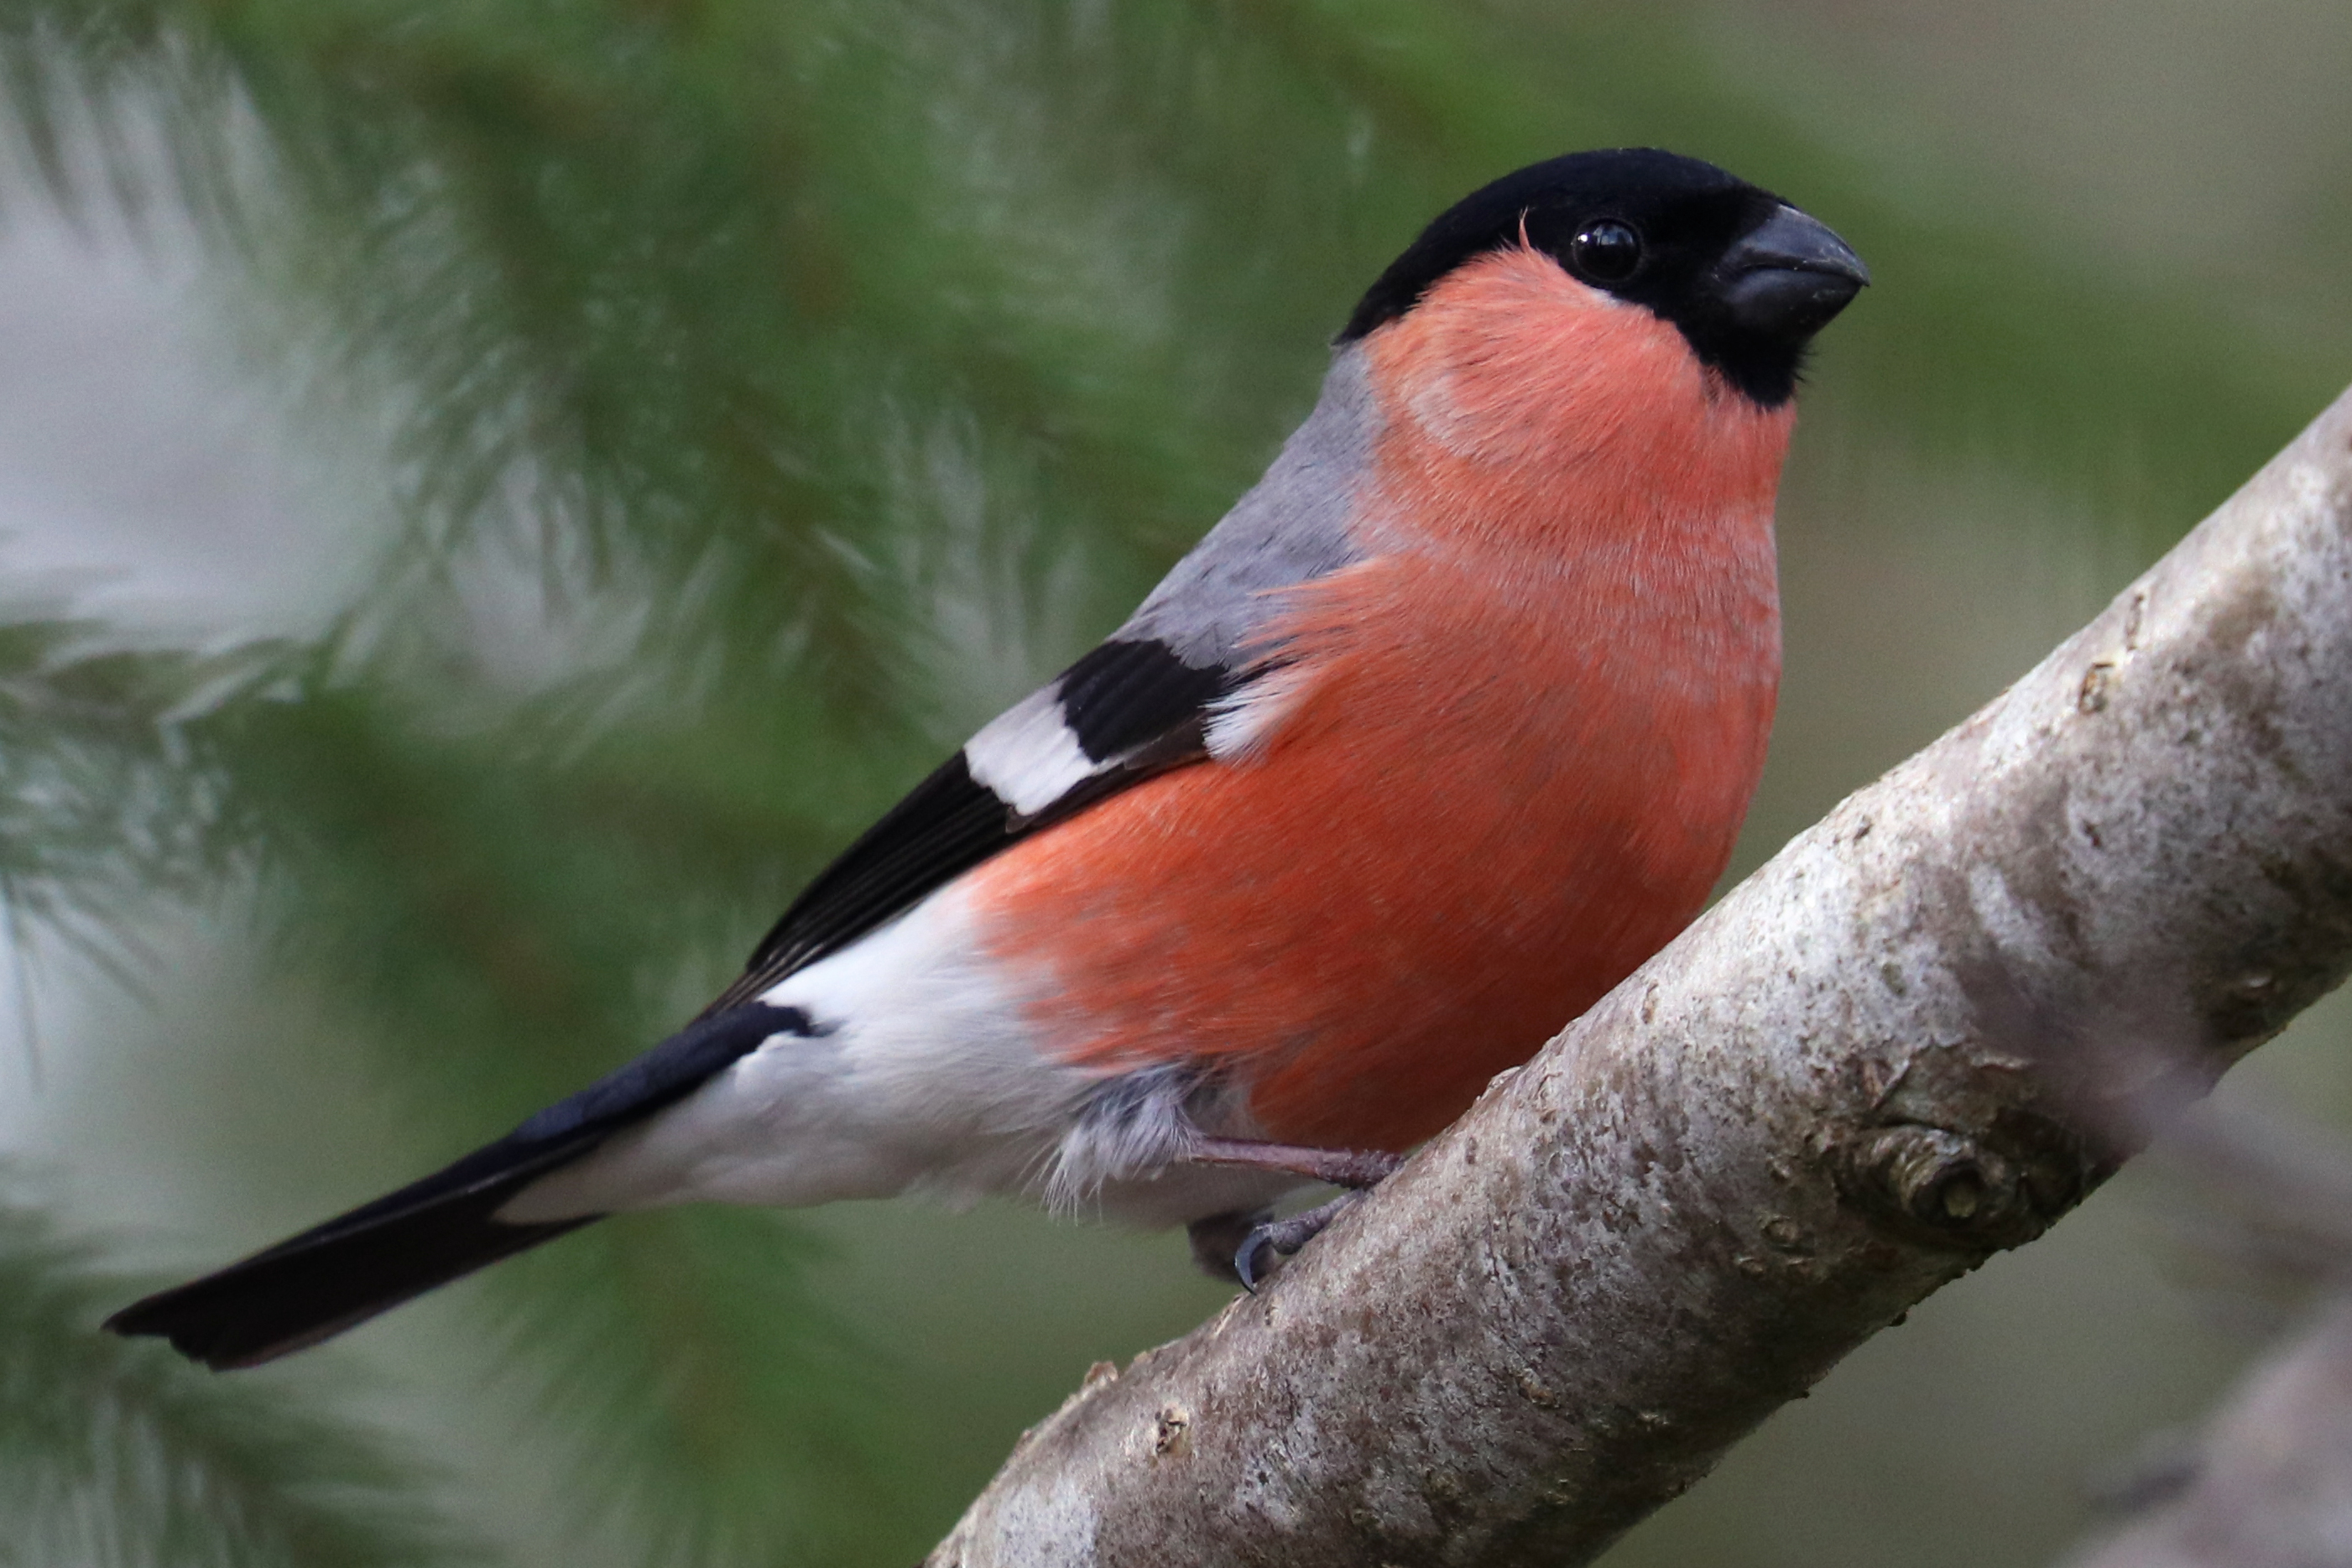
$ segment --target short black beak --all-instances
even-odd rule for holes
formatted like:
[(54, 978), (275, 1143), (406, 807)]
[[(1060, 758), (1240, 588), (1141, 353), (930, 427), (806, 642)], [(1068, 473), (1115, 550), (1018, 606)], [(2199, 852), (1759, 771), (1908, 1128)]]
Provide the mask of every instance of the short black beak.
[(1780, 339), (1802, 341), (1830, 322), (1870, 280), (1868, 269), (1839, 236), (1814, 218), (1784, 204), (1728, 248), (1715, 272), (1717, 295), (1739, 327)]

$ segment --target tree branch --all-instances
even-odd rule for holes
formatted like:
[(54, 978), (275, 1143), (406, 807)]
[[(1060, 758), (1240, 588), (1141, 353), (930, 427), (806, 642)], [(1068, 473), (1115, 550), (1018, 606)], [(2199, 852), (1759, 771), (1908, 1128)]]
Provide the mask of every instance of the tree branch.
[(2349, 393), (2101, 616), (1982, 712), (1832, 812), (1469, 1113), (1278, 1277), (1186, 1338), (1090, 1383), (1025, 1439), (931, 1561), (936, 1565), (1584, 1563), (1868, 1336), (1996, 1249), (2029, 1241), (2121, 1163), (2150, 1107), (2191, 1095), (2339, 980), (2352, 959), (2352, 402)]
[(2242, 1104), (2231, 1112), (2209, 1105), (2167, 1127), (2160, 1165), (2191, 1201), (2170, 1220), (2188, 1246), (2251, 1292), (2316, 1287), (2317, 1306), (2252, 1364), (2231, 1395), (2191, 1439), (2176, 1431), (2158, 1435), (2103, 1488), (2111, 1513), (2090, 1541), (2064, 1559), (2066, 1568), (2297, 1568), (2345, 1560), (2352, 1544), (2352, 1162), (2340, 1137), (2273, 1107)]
[(2066, 1568), (2301, 1568), (2344, 1561), (2352, 1533), (2352, 1298), (2339, 1295), (2327, 1301), (2300, 1331), (2256, 1362), (2189, 1450), (2178, 1455), (2163, 1494), (2137, 1515), (2066, 1560)]

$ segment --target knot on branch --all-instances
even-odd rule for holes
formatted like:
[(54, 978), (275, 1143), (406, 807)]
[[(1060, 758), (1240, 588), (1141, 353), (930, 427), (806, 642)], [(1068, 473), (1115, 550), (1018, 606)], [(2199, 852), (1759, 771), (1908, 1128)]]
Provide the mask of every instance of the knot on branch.
[(1928, 1124), (1906, 1124), (1865, 1129), (1846, 1145), (1837, 1164), (1839, 1185), (1848, 1199), (1917, 1243), (1987, 1252), (2032, 1240), (2079, 1198), (2084, 1186), (2080, 1160), (2064, 1146), (2070, 1141), (2051, 1123), (2013, 1113), (2009, 1120), (2034, 1122), (2025, 1139), (1974, 1135)]
[(1988, 1252), (2031, 1241), (2075, 1203), (2096, 1178), (2093, 1152), (2081, 1135), (2037, 1108), (2033, 1075), (2020, 1062), (1942, 1046), (1916, 1052), (1899, 1071), (1873, 1061), (1863, 1068), (1871, 1110), (1867, 1122), (1833, 1140), (1829, 1153), (1837, 1185), (1849, 1202), (1910, 1241), (1957, 1250)]

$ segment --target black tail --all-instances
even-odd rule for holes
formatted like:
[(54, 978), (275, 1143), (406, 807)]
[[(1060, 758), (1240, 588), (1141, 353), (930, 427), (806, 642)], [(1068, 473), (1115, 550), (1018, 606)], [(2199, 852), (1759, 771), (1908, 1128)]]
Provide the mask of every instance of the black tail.
[(807, 1019), (793, 1009), (755, 1005), (706, 1018), (613, 1075), (523, 1123), (514, 1132), (425, 1178), (194, 1281), (145, 1298), (110, 1317), (104, 1326), (117, 1334), (163, 1336), (185, 1355), (218, 1370), (256, 1365), (323, 1341), (417, 1295), (592, 1222), (597, 1214), (533, 1224), (501, 1222), (495, 1213), (533, 1181), (587, 1155), (614, 1132), (672, 1103), (776, 1033), (808, 1033)]
[(587, 1223), (593, 1216), (545, 1223), (507, 1224), (491, 1216), (540, 1174), (586, 1151), (583, 1148), (547, 1165), (491, 1176), (478, 1184), (429, 1192), (468, 1163), (499, 1151), (494, 1144), (442, 1173), (187, 1284), (147, 1297), (110, 1317), (104, 1327), (121, 1335), (160, 1335), (190, 1358), (219, 1370), (256, 1365), (316, 1343), (425, 1291)]

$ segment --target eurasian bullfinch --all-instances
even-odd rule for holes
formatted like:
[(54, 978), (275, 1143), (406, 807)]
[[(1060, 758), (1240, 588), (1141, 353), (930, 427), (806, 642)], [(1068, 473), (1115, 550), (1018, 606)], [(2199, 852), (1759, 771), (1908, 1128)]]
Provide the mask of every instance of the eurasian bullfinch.
[(1773, 509), (1806, 345), (1868, 279), (1852, 250), (1812, 217), (1708, 164), (1654, 150), (1569, 155), (1511, 173), (1446, 211), (1371, 285), (1338, 338), (1318, 404), (1262, 478), (1104, 643), (982, 728), (814, 880), (758, 946), (745, 973), (679, 1034), (439, 1173), (112, 1318), (116, 1333), (157, 1335), (213, 1367), (251, 1366), (325, 1339), (427, 1290), (618, 1210), (704, 1200), (794, 1207), (912, 1192), (1024, 1194), (1150, 1225), (1189, 1224), (1198, 1253), (1244, 1280), (1311, 1235), (1318, 1217), (1271, 1225), (1267, 1206), (1309, 1178), (1365, 1186), (1682, 929), (1724, 869), (1763, 762), (1780, 670)]

